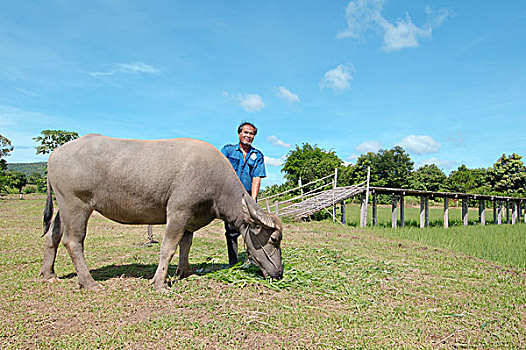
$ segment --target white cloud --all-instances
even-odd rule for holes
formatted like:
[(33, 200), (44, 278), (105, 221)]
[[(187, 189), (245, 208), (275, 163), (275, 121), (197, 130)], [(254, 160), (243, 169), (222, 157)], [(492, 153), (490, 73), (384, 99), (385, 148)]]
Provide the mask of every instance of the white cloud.
[(268, 137), (267, 136), (267, 141), (268, 141), (277, 146), (279, 146), (285, 148), (290, 148), (291, 146), (291, 144), (285, 142), (277, 138), (276, 136), (272, 135)]
[(401, 146), (405, 149), (411, 153), (414, 153), (420, 155), (433, 153), (437, 153), (440, 149), (442, 145), (430, 136), (424, 135), (409, 135), (401, 140), (397, 145)]
[(134, 62), (130, 63), (119, 63), (111, 65), (112, 69), (106, 71), (92, 72), (86, 72), (90, 75), (95, 77), (100, 76), (110, 76), (114, 75), (118, 73), (131, 74), (160, 74), (161, 70), (149, 65), (142, 62)]
[(409, 13), (406, 13), (404, 18), (399, 18), (394, 21), (390, 21), (382, 15), (383, 8), (386, 2), (385, 0), (357, 0), (349, 2), (347, 6), (345, 15), (347, 22), (347, 28), (339, 32), (337, 38), (360, 38), (368, 30), (372, 30), (380, 33), (383, 37), (383, 44), (382, 49), (387, 52), (410, 48), (419, 47), (419, 40), (431, 37), (433, 29), (441, 25), (451, 14), (447, 9), (443, 8), (435, 12), (430, 6), (425, 7), (425, 11), (428, 17), (427, 22), (419, 28), (413, 23)]
[(297, 102), (301, 101), (300, 100), (298, 95), (294, 93), (293, 94), (290, 90), (283, 86), (279, 86), (277, 94), (278, 98), (282, 99), (290, 103)]
[(435, 164), (436, 165), (440, 168), (442, 169), (446, 169), (447, 170), (456, 168), (458, 166), (459, 162), (453, 160), (439, 159), (434, 157), (422, 161), (417, 164), (417, 168), (427, 165)]
[(406, 48), (414, 48), (419, 46), (419, 39), (423, 38), (427, 38), (431, 36), (432, 30), (431, 26), (429, 24), (425, 29), (417, 27), (413, 24), (409, 14), (406, 14), (406, 19), (397, 19), (396, 23), (392, 24), (387, 21), (382, 21), (381, 27), (384, 31), (384, 41), (382, 49), (387, 52), (400, 50)]
[(240, 106), (244, 109), (249, 112), (255, 112), (259, 111), (265, 107), (265, 105), (261, 97), (257, 94), (247, 94), (245, 95), (239, 95), (235, 98), (240, 102)]
[(284, 162), (284, 159), (282, 158), (274, 158), (265, 156), (264, 158), (266, 166), (274, 166), (279, 167), (277, 166), (282, 166)]
[(382, 146), (381, 145), (378, 141), (372, 140), (368, 140), (363, 142), (355, 148), (356, 151), (361, 153), (364, 154), (370, 152), (375, 152), (379, 150)]
[(352, 80), (352, 74), (354, 70), (350, 63), (338, 65), (337, 67), (330, 70), (325, 73), (320, 83), (320, 88), (328, 88), (337, 91), (344, 91), (350, 87), (350, 80)]

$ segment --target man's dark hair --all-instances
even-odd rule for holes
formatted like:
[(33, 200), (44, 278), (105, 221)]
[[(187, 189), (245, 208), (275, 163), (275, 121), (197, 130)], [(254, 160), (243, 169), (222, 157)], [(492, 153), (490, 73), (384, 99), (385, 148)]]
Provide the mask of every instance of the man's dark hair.
[(238, 134), (241, 133), (243, 126), (248, 125), (252, 127), (253, 129), (254, 127), (254, 135), (257, 135), (257, 130), (258, 130), (256, 126), (252, 123), (248, 122), (243, 122), (239, 125), (238, 130)]

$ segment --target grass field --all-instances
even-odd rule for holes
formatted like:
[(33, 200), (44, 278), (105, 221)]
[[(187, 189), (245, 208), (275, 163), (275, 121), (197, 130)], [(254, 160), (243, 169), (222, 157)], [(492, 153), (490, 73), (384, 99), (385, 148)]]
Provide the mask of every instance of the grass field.
[[(526, 273), (523, 256), (497, 259), (480, 252), (482, 247), (505, 256), (514, 256), (513, 251), (525, 251), (525, 225), (453, 227), (445, 235), (439, 227), (425, 229), (407, 228), (400, 230), (345, 227), (331, 222), (285, 223), (283, 249), (285, 272), (283, 280), (276, 282), (264, 279), (256, 268), (248, 266), (226, 268), (226, 249), (221, 223), (212, 224), (196, 233), (189, 260), (196, 273), (183, 281), (173, 279), (170, 294), (155, 293), (149, 283), (157, 264), (159, 245), (145, 246), (147, 227), (119, 225), (95, 214), (91, 217), (86, 244), (86, 259), (95, 279), (106, 289), (102, 292), (92, 292), (79, 289), (71, 260), (61, 245), (58, 253), (56, 267), (61, 283), (41, 283), (38, 277), (42, 255), (41, 216), (44, 204), (44, 196), (32, 195), (21, 201), (16, 197), (2, 197), (0, 203), (0, 348), (5, 349), (161, 349), (170, 348), (193, 349), (311, 349), (470, 348), (526, 348)], [(481, 242), (473, 245), (474, 253), (464, 252), (466, 246), (477, 234)], [(162, 226), (154, 229), (156, 239), (161, 240)], [(169, 273), (175, 274), (175, 264)]]

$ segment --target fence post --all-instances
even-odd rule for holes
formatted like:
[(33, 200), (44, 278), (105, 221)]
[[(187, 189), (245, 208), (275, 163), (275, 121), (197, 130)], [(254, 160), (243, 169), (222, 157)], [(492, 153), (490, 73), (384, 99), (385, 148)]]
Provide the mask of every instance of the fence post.
[(372, 211), (372, 225), (376, 227), (377, 225), (377, 194), (373, 192), (372, 195), (372, 206), (373, 204)]
[(276, 199), (275, 204), (275, 215), (279, 215), (279, 203)]
[(467, 198), (463, 198), (462, 201), (462, 218), (463, 224), (464, 226), (468, 226), (468, 200)]
[(517, 216), (518, 218), (517, 211), (517, 201), (513, 201), (513, 212), (511, 214), (511, 222), (514, 226), (517, 222)]
[(420, 228), (424, 228), (425, 226), (425, 196), (421, 196), (420, 199)]
[(152, 225), (148, 225), (148, 242), (153, 242), (153, 227)]
[(449, 227), (449, 208), (448, 197), (444, 197), (444, 215), (443, 224), (446, 229)]
[(510, 222), (510, 201), (508, 200), (506, 200), (506, 223), (509, 224)]
[(332, 201), (333, 207), (333, 222), (335, 221), (336, 215), (336, 208), (335, 195), (337, 186), (337, 182), (338, 168), (335, 168), (335, 172), (333, 186), (333, 191), (332, 195), (333, 195)]
[(499, 201), (498, 207), (497, 211), (498, 209), (497, 218), (497, 224), (500, 225), (502, 224), (502, 201)]
[(397, 228), (397, 197), (393, 192), (392, 199), (392, 228)]
[(484, 226), (486, 223), (486, 216), (485, 201), (484, 199), (480, 199), (479, 202), (479, 220), (480, 224)]
[(345, 225), (346, 223), (346, 205), (345, 200), (342, 200), (341, 203), (341, 215), (342, 215), (341, 219), (341, 223)]
[(405, 227), (405, 217), (404, 198), (404, 194), (403, 194), (399, 196), (400, 208), (400, 215), (401, 227)]
[(425, 227), (429, 227), (430, 226), (429, 213), (429, 197), (426, 197), (425, 200)]
[(492, 196), (493, 204), (493, 223), (496, 224), (497, 224), (497, 202)]
[(361, 201), (360, 220), (360, 225), (361, 227), (365, 227), (366, 225), (366, 213), (365, 211), (367, 210), (366, 205), (366, 197), (363, 193), (361, 196)]
[(367, 173), (366, 190), (365, 197), (363, 200), (362, 206), (363, 212), (362, 211), (361, 221), (362, 227), (365, 227), (367, 223), (367, 212), (369, 191), (370, 179), (370, 167), (368, 167)]

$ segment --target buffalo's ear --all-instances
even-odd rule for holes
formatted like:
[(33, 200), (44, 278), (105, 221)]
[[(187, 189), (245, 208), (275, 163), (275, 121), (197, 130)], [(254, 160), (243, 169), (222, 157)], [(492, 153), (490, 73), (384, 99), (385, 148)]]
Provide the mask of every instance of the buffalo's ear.
[(247, 209), (251, 219), (256, 223), (270, 229), (275, 229), (277, 228), (272, 216), (264, 212), (262, 208), (258, 206), (254, 200), (247, 194), (249, 193), (244, 193), (242, 199), (243, 203), (243, 207)]

